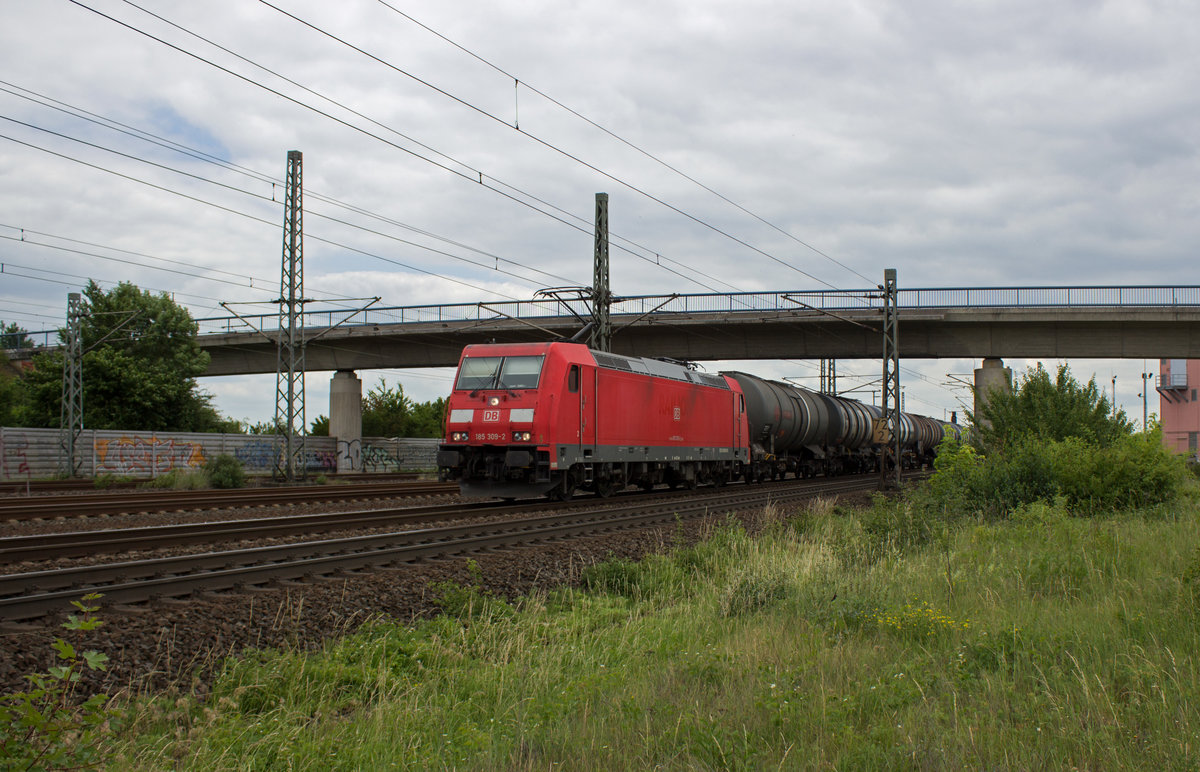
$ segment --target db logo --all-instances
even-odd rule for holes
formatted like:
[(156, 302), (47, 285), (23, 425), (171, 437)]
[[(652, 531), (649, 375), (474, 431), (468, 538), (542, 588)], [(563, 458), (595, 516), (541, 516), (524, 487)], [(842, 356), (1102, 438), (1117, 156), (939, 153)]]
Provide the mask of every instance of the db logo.
[(681, 420), (681, 409), (679, 406), (675, 406), (673, 410), (673, 418), (676, 422)]
[(485, 422), (500, 422), (500, 410), (484, 410), (482, 413), (482, 420)]

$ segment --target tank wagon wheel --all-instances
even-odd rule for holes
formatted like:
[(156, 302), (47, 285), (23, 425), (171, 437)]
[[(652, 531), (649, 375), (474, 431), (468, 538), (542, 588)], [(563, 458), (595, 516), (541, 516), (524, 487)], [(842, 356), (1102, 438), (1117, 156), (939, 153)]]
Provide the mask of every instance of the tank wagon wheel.
[(654, 489), (655, 485), (652, 481), (645, 480), (640, 483), (640, 487), (643, 492), (650, 492)]

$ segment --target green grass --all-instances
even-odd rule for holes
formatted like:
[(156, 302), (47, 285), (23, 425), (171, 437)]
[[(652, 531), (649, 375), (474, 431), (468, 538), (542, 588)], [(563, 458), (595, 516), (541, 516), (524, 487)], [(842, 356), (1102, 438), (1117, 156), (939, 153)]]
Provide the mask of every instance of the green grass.
[(705, 543), (640, 562), (612, 561), (590, 569), (580, 589), (565, 589), (508, 603), (473, 587), (442, 587), (447, 614), (411, 628), (379, 621), (315, 654), (261, 651), (230, 662), (205, 701), (159, 698), (130, 705), (113, 768), (222, 770), (333, 769), (862, 769), (1195, 769), (1200, 762), (1200, 527), (1193, 504), (1144, 516), (1074, 518), (1049, 505), (1030, 505), (1003, 522), (925, 522), (902, 502), (853, 513), (822, 505), (782, 515), (778, 524), (752, 540), (737, 526), (722, 527)]

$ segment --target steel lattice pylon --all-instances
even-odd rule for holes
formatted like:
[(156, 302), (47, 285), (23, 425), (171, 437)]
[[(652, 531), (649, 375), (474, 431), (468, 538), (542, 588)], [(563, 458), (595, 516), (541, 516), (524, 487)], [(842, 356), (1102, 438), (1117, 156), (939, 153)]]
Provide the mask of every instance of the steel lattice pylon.
[(83, 427), (82, 343), (80, 326), (81, 312), (81, 293), (69, 293), (68, 298), (68, 307), (63, 369), (63, 380), (60, 421), (59, 475), (71, 478), (80, 476), (81, 460), (79, 454), (78, 443)]
[(595, 197), (595, 231), (594, 276), (592, 296), (592, 304), (593, 318), (595, 325), (591, 335), (591, 348), (606, 352), (611, 351), (612, 330), (610, 314), (612, 295), (610, 290), (609, 271), (608, 193), (597, 193)]
[(825, 394), (836, 395), (837, 391), (836, 359), (828, 359), (822, 358), (820, 361), (820, 392)]
[(304, 396), (304, 347), (303, 324), (303, 251), (302, 152), (293, 150), (288, 152), (282, 261), (281, 294), (279, 301), (279, 315), (275, 431), (281, 436), (274, 471), (276, 478), (292, 481), (305, 475), (304, 442), (306, 427)]
[[(884, 425), (884, 443), (880, 455), (880, 487), (888, 487), (892, 484), (899, 486), (901, 475), (901, 418), (898, 335), (897, 286), (896, 269), (885, 269), (885, 279), (883, 287), (884, 310), (882, 392), (882, 409)], [(894, 470), (894, 480), (888, 480), (889, 463)]]

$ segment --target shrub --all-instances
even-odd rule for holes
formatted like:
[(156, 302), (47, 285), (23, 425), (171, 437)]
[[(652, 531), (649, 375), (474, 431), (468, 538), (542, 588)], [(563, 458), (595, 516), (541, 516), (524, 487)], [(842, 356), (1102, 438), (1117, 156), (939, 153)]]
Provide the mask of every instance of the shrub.
[(233, 456), (229, 454), (220, 454), (206, 461), (204, 468), (212, 487), (223, 489), (239, 488), (244, 487), (246, 480), (245, 472), (240, 462)]
[(1168, 452), (1155, 432), (1121, 437), (1105, 446), (1076, 437), (1053, 441), (1039, 440), (1031, 435), (985, 457), (955, 443), (942, 443), (934, 473), (926, 489), (926, 505), (962, 514), (974, 512), (1007, 517), (1014, 509), (1037, 502), (1059, 502), (1074, 514), (1085, 515), (1131, 507), (1146, 507), (1170, 501), (1180, 494), (1187, 473), (1182, 461)]
[[(106, 670), (107, 655), (94, 651), (78, 651), (74, 645), (60, 637), (52, 644), (62, 664), (49, 668), (47, 672), (25, 676), (32, 686), (29, 690), (0, 696), (0, 769), (25, 770), (76, 769), (97, 767), (104, 763), (105, 755), (97, 745), (117, 714), (108, 708), (108, 695), (97, 694), (79, 702), (76, 692), (85, 670)], [(99, 606), (87, 605), (102, 596), (93, 592), (72, 603), (83, 615), (71, 614), (62, 627), (79, 634), (95, 629), (104, 623), (94, 616)]]

